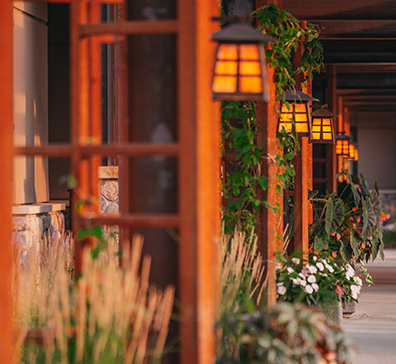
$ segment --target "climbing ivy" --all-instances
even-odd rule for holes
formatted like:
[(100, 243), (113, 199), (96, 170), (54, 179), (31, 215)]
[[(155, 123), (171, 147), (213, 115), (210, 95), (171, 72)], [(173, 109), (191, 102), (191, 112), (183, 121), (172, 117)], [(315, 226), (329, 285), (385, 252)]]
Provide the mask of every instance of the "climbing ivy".
[[(266, 155), (263, 150), (258, 147), (256, 137), (257, 133), (256, 110), (254, 102), (241, 102), (230, 101), (222, 103), (222, 142), (223, 156), (232, 156), (235, 160), (228, 163), (223, 180), (223, 196), (228, 202), (223, 209), (223, 219), (226, 232), (231, 233), (236, 226), (240, 230), (250, 231), (255, 230), (256, 222), (256, 212), (262, 208), (269, 208), (275, 212), (281, 209), (281, 205), (272, 206), (266, 201), (261, 201), (257, 195), (259, 189), (266, 191), (268, 187), (268, 177), (261, 174), (261, 167), (265, 157), (272, 160), (279, 167), (280, 172), (277, 176), (277, 191), (281, 196), (283, 190), (293, 186), (294, 171), (293, 160), (300, 147), (297, 135), (284, 130), (276, 135), (280, 143), (280, 148), (274, 156)], [(323, 49), (318, 39), (319, 33), (317, 27), (308, 23), (304, 29), (300, 22), (288, 12), (279, 10), (276, 6), (271, 4), (255, 11), (250, 18), (260, 23), (259, 29), (277, 40), (266, 48), (266, 58), (275, 72), (276, 93), (274, 97), (279, 97), (284, 91), (293, 89), (295, 85), (294, 75), (301, 73), (304, 75), (303, 83), (312, 77), (314, 71), (318, 72), (323, 65)], [(301, 42), (305, 50), (300, 64), (294, 70), (292, 58)]]

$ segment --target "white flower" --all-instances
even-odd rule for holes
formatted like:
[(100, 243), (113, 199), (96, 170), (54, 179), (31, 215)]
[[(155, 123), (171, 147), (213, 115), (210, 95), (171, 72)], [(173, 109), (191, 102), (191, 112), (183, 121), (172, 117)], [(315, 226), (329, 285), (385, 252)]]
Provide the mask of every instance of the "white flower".
[(292, 279), (292, 283), (295, 285), (301, 285), (302, 280), (299, 278), (294, 278), (296, 279)]
[(282, 286), (278, 286), (277, 289), (277, 293), (280, 295), (284, 295), (287, 291), (286, 286), (285, 288), (282, 284)]
[(357, 298), (360, 292), (361, 288), (361, 287), (355, 285), (351, 285), (352, 296), (354, 299), (358, 299)]
[(313, 261), (317, 261), (317, 257), (315, 256), (313, 256)]
[(360, 277), (356, 276), (354, 276), (354, 281), (357, 285), (361, 287), (362, 285), (362, 281)]
[(306, 293), (311, 294), (313, 293), (313, 289), (311, 285), (306, 285), (304, 289)]
[(282, 265), (281, 264), (277, 262), (276, 264), (275, 262), (275, 270), (277, 271), (281, 269), (282, 267)]
[(346, 277), (348, 280), (352, 278), (353, 277), (355, 272), (351, 265), (348, 264), (346, 267)]
[(309, 275), (307, 279), (308, 282), (311, 283), (315, 283), (316, 281), (316, 277), (313, 275)]
[(307, 268), (309, 272), (314, 274), (315, 273), (317, 272), (317, 268), (314, 266), (307, 264), (306, 268)]
[(291, 267), (287, 267), (287, 268), (288, 273), (293, 273), (294, 271), (295, 270)]
[(307, 283), (305, 280), (306, 279), (302, 280), (301, 280), (300, 284), (303, 288), (304, 287), (308, 284)]
[(292, 262), (295, 264), (300, 264), (300, 259), (298, 258), (292, 258)]
[(328, 276), (327, 273), (321, 273), (320, 272), (321, 276), (326, 277)]
[(327, 268), (329, 272), (333, 273), (334, 271), (333, 267), (329, 264), (327, 263), (325, 263), (325, 267)]
[(313, 290), (316, 292), (320, 289), (319, 288), (318, 284), (314, 283), (312, 285)]
[(324, 265), (320, 262), (318, 262), (317, 264), (316, 262), (316, 267), (321, 271), (325, 270), (324, 269)]
[(301, 278), (305, 280), (305, 275), (301, 272), (300, 271), (299, 275)]

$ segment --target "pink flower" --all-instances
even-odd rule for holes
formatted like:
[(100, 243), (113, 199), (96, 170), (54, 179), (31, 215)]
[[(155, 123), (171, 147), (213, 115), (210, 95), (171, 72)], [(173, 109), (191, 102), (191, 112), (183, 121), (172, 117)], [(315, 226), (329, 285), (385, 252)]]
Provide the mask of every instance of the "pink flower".
[(338, 297), (342, 297), (344, 294), (344, 292), (342, 288), (338, 285), (337, 284), (336, 293), (340, 296)]
[(336, 239), (339, 240), (341, 239), (341, 234), (337, 233), (336, 235)]

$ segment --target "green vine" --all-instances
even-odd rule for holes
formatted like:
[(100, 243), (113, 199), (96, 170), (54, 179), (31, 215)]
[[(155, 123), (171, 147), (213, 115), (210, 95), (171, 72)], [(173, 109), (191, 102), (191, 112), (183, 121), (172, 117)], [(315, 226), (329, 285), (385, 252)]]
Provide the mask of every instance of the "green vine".
[[(258, 197), (258, 190), (266, 191), (268, 187), (268, 177), (261, 174), (262, 161), (266, 158), (270, 159), (280, 167), (280, 172), (277, 176), (276, 190), (281, 196), (283, 190), (292, 187), (295, 172), (293, 164), (293, 160), (300, 147), (298, 141), (297, 135), (283, 131), (277, 134), (281, 149), (274, 156), (266, 155), (257, 144), (256, 108), (254, 102), (239, 102), (232, 101), (222, 103), (222, 130), (223, 156), (233, 156), (231, 161), (227, 160), (227, 166), (223, 179), (223, 196), (227, 201), (223, 210), (223, 219), (226, 232), (231, 234), (235, 226), (239, 230), (250, 231), (255, 230), (256, 222), (256, 212), (263, 208), (269, 208), (274, 212), (281, 210), (281, 206), (272, 206), (266, 201), (261, 201)], [(275, 97), (279, 97), (284, 91), (295, 88), (295, 81), (292, 76), (302, 73), (304, 82), (311, 79), (314, 71), (319, 71), (323, 64), (323, 50), (318, 38), (319, 32), (316, 26), (308, 24), (304, 29), (298, 20), (288, 12), (279, 10), (276, 6), (271, 4), (255, 11), (252, 18), (260, 23), (259, 29), (277, 40), (266, 49), (266, 57), (275, 73), (276, 92)], [(302, 42), (305, 50), (300, 64), (294, 69), (292, 60), (293, 54)]]

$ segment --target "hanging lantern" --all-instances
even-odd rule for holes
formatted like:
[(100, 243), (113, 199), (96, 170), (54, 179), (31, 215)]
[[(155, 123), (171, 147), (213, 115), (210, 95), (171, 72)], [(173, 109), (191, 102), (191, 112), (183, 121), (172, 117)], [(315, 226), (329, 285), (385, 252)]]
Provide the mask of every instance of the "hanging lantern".
[(350, 137), (346, 135), (345, 136), (345, 132), (343, 132), (337, 136), (336, 139), (336, 154), (340, 156), (347, 157), (349, 157), (349, 151), (350, 153), (349, 147), (349, 143)]
[(357, 161), (358, 161), (358, 157), (359, 158), (357, 146), (355, 146), (355, 150), (354, 159), (352, 160)]
[(355, 147), (353, 143), (350, 143), (349, 146), (349, 159), (352, 161), (354, 161), (355, 157), (355, 153), (356, 151)]
[(256, 100), (269, 101), (269, 96), (266, 67), (265, 64), (265, 51), (263, 42), (270, 42), (275, 40), (249, 26), (241, 24), (233, 24), (223, 28), (222, 30), (212, 35), (212, 39), (218, 42), (213, 74), (213, 80), (212, 87), (213, 99), (220, 100)]
[(297, 132), (300, 137), (312, 137), (311, 122), (309, 107), (309, 101), (319, 101), (318, 99), (311, 97), (311, 96), (300, 91), (288, 91), (278, 97), (281, 102), (281, 112), (278, 124), (278, 133), (284, 128), (286, 131)]
[(337, 115), (332, 113), (324, 108), (322, 105), (321, 109), (316, 110), (311, 113), (312, 121), (312, 136), (310, 140), (313, 143), (330, 143), (335, 144), (335, 136), (334, 129), (333, 118), (337, 117)]

